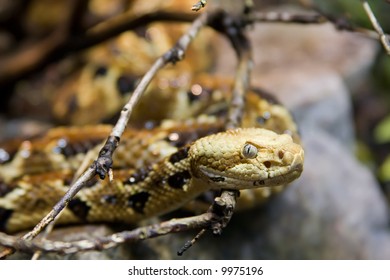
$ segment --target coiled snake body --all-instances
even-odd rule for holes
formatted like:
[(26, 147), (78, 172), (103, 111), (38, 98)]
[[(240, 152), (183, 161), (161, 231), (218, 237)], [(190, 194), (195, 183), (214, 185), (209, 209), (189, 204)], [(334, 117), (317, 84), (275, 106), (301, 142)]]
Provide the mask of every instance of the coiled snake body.
[[(299, 177), (303, 168), (303, 150), (300, 145), (295, 123), (286, 108), (254, 90), (248, 93), (241, 128), (224, 132), (224, 118), (226, 114), (228, 95), (220, 99), (221, 85), (217, 77), (211, 77), (214, 81), (212, 91), (203, 78), (196, 84), (203, 89), (197, 96), (197, 102), (207, 102), (208, 105), (201, 109), (198, 117), (180, 121), (169, 120), (161, 121), (157, 126), (140, 129), (129, 129), (125, 132), (114, 158), (114, 181), (95, 179), (84, 187), (69, 204), (56, 223), (61, 224), (93, 222), (111, 222), (134, 223), (147, 218), (163, 214), (181, 207), (203, 193), (228, 188), (242, 190), (239, 205), (242, 209), (256, 203), (260, 200), (266, 200), (272, 192), (281, 190), (284, 185)], [(0, 231), (14, 232), (33, 227), (53, 206), (66, 192), (80, 164), (88, 158), (94, 159), (101, 143), (109, 133), (111, 128), (108, 124), (84, 127), (56, 128), (35, 139), (23, 142), (16, 148), (9, 148), (5, 146), (1, 149), (0, 184)], [(194, 103), (194, 97), (185, 93), (189, 103)]]

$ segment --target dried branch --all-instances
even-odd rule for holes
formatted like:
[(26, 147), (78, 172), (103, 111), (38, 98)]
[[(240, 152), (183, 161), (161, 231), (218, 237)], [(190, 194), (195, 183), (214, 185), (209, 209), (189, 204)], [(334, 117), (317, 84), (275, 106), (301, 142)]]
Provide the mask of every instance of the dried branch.
[[(242, 117), (244, 112), (245, 102), (245, 96), (249, 88), (250, 82), (250, 77), (252, 65), (252, 51), (250, 41), (244, 33), (243, 30), (246, 23), (241, 20), (225, 16), (224, 21), (222, 21), (220, 25), (214, 25), (215, 29), (223, 33), (230, 41), (235, 51), (238, 58), (238, 62), (232, 94), (232, 98), (229, 105), (229, 109), (227, 121), (225, 125), (226, 130), (231, 129), (238, 128), (241, 124)], [(213, 234), (221, 234), (222, 229), (226, 227), (232, 217), (239, 192), (227, 189), (222, 191), (221, 196), (216, 198), (213, 205), (214, 207), (227, 207), (230, 211), (225, 211), (223, 216), (221, 216), (221, 223), (212, 225)]]
[(386, 51), (389, 56), (390, 54), (390, 39), (389, 35), (385, 34), (379, 22), (376, 18), (370, 6), (367, 1), (362, 1), (362, 4), (365, 11), (370, 20), (373, 27), (377, 33), (380, 41)]
[(130, 118), (133, 109), (151, 81), (154, 77), (157, 71), (169, 63), (175, 63), (183, 59), (185, 51), (190, 43), (196, 36), (200, 29), (208, 24), (211, 18), (215, 17), (215, 13), (211, 15), (207, 13), (203, 13), (192, 24), (187, 33), (180, 38), (174, 47), (161, 56), (152, 66), (150, 70), (144, 75), (131, 96), (128, 102), (121, 111), (120, 117), (113, 129), (105, 144), (101, 150), (98, 158), (96, 162), (96, 171), (103, 180), (110, 169), (112, 165), (112, 156), (117, 146)]
[(320, 24), (329, 21), (329, 19), (323, 15), (318, 13), (304, 13), (298, 12), (300, 13), (288, 12), (276, 12), (270, 11), (272, 12), (254, 12), (245, 17), (245, 19), (251, 22), (255, 22), (278, 23), (288, 23), (311, 24)]
[[(157, 11), (152, 13), (135, 17), (130, 13), (125, 13), (109, 19), (104, 22), (92, 27), (84, 33), (78, 35), (61, 32), (56, 32), (52, 35), (24, 50), (19, 51), (13, 55), (0, 58), (0, 86), (3, 86), (12, 84), (29, 74), (35, 72), (44, 67), (51, 62), (56, 61), (76, 52), (95, 45), (113, 37), (125, 31), (140, 27), (155, 21), (192, 22), (195, 18), (194, 13), (172, 13), (161, 11)], [(322, 13), (312, 15), (296, 13), (280, 12), (255, 12), (247, 14), (247, 22), (274, 22), (310, 24), (316, 24), (328, 21), (333, 23), (338, 29), (362, 33), (372, 37), (373, 33), (371, 31), (353, 27), (344, 21), (327, 16)], [(386, 36), (382, 36), (382, 41), (386, 42)]]
[(201, 215), (187, 218), (173, 219), (159, 224), (142, 227), (137, 228), (131, 231), (125, 231), (108, 236), (92, 239), (94, 240), (83, 240), (71, 242), (51, 241), (47, 240), (41, 241), (36, 241), (20, 239), (0, 232), (0, 244), (14, 249), (15, 250), (31, 253), (37, 250), (45, 252), (55, 252), (64, 254), (68, 254), (90, 250), (101, 250), (113, 247), (125, 242), (143, 240), (172, 233), (181, 232), (199, 228), (207, 227), (215, 217), (213, 213), (206, 213)]
[[(71, 245), (62, 242), (52, 243), (46, 240), (39, 242), (31, 242), (45, 227), (55, 219), (84, 184), (95, 175), (105, 176), (111, 165), (105, 165), (98, 167), (99, 158), (103, 155), (103, 164), (110, 164), (112, 160), (112, 155), (116, 147), (130, 117), (132, 109), (158, 70), (168, 63), (182, 59), (185, 51), (192, 40), (203, 26), (209, 24), (217, 30), (223, 32), (230, 40), (240, 60), (233, 94), (237, 104), (233, 106), (233, 115), (229, 120), (228, 128), (236, 127), (240, 121), (243, 110), (243, 104), (244, 94), (248, 88), (250, 68), (250, 44), (242, 32), (242, 25), (236, 23), (224, 13), (218, 12), (211, 15), (202, 14), (192, 25), (188, 32), (180, 38), (175, 47), (170, 50), (157, 60), (141, 81), (128, 103), (122, 111), (120, 119), (106, 142), (106, 146), (102, 150), (98, 159), (75, 183), (47, 216), (30, 232), (17, 241), (3, 234), (0, 243), (13, 248), (7, 252), (11, 254), (14, 249), (29, 250), (57, 250), (61, 251), (65, 247), (64, 252), (71, 252), (109, 247), (130, 240), (139, 240), (165, 234), (194, 228), (211, 229), (214, 234), (221, 234), (222, 229), (227, 225), (230, 220), (234, 210), (238, 191), (224, 190), (219, 198), (217, 197), (207, 213), (202, 215), (172, 221), (137, 229), (130, 232), (119, 233), (109, 237), (97, 239), (93, 241), (80, 241)], [(191, 246), (187, 245), (181, 252), (182, 253)]]
[[(130, 30), (157, 21), (190, 22), (194, 20), (196, 15), (192, 14), (178, 13), (172, 13), (161, 11), (157, 11), (152, 13), (135, 17), (131, 13), (126, 13), (110, 19), (91, 28), (82, 34), (75, 34), (58, 29), (58, 31), (28, 48), (19, 51), (15, 54), (0, 58), (0, 86), (11, 84), (19, 80), (29, 74), (37, 71), (41, 69), (51, 62), (56, 61), (76, 52), (95, 45), (113, 37), (127, 30)], [(74, 24), (68, 27), (73, 28)]]
[[(30, 241), (58, 216), (85, 183), (96, 175), (104, 179), (112, 164), (112, 156), (118, 144), (135, 105), (159, 69), (170, 63), (174, 63), (182, 59), (188, 46), (202, 27), (208, 24), (228, 37), (232, 44), (239, 59), (233, 92), (232, 104), (229, 113), (226, 129), (237, 128), (242, 119), (245, 94), (249, 86), (251, 65), (251, 50), (249, 42), (241, 29), (250, 21), (286, 22), (307, 23), (323, 23), (325, 17), (321, 15), (304, 15), (280, 13), (260, 13), (250, 14), (245, 20), (239, 21), (219, 12), (211, 14), (203, 14), (195, 20), (187, 33), (181, 37), (175, 46), (156, 61), (140, 82), (129, 101), (122, 110), (120, 118), (112, 131), (99, 155), (97, 160), (75, 183), (64, 197), (56, 204), (51, 212), (30, 232), (19, 241), (1, 233), (0, 243), (14, 249), (71, 252), (86, 250), (107, 248), (129, 240), (140, 240), (166, 234), (190, 229), (201, 228), (201, 233), (192, 241), (186, 244), (180, 252), (181, 254), (192, 245), (195, 241), (206, 229), (210, 228), (214, 234), (220, 234), (222, 230), (229, 222), (234, 210), (238, 191), (223, 190), (221, 196), (216, 198), (209, 211), (205, 214), (184, 219), (173, 220), (159, 224), (141, 228), (128, 232), (124, 232), (91, 241), (79, 241), (75, 243), (54, 242), (44, 241), (40, 243)], [(97, 27), (98, 33), (89, 33), (90, 44), (99, 37), (98, 41), (109, 33), (119, 30), (111, 27), (107, 29)], [(3, 256), (14, 251), (9, 249)], [(125, 26), (120, 24), (116, 28)]]
[[(243, 28), (246, 23), (239, 19), (225, 15), (222, 19), (218, 17), (216, 22), (211, 23), (212, 27), (227, 37), (230, 41), (234, 49), (239, 60), (236, 72), (234, 85), (232, 93), (232, 98), (229, 105), (228, 117), (225, 126), (226, 130), (238, 128), (240, 125), (244, 111), (245, 101), (245, 96), (249, 88), (251, 67), (252, 63), (251, 48), (249, 40), (243, 32)], [(229, 222), (233, 214), (239, 193), (239, 191), (224, 189), (219, 197), (216, 197), (210, 209), (211, 209), (212, 213), (219, 213), (219, 219), (213, 222), (210, 227), (214, 235), (220, 235)], [(202, 236), (205, 231), (204, 227), (195, 237), (194, 239), (188, 242), (178, 251), (178, 255), (182, 255), (187, 250)]]
[[(307, 24), (314, 23), (318, 23), (329, 22), (333, 24), (338, 30), (342, 30), (359, 33), (374, 39), (378, 39), (378, 34), (381, 43), (386, 51), (390, 54), (390, 38), (388, 34), (385, 34), (383, 30), (371, 9), (367, 1), (361, 0), (363, 7), (371, 22), (374, 28), (374, 30), (367, 29), (355, 26), (345, 18), (341, 17), (335, 17), (332, 15), (324, 12), (311, 1), (308, 2), (304, 1), (300, 1), (303, 6), (312, 10), (318, 13), (319, 17), (317, 21), (315, 18), (311, 19), (307, 15), (303, 15), (302, 21), (299, 20), (299, 15), (290, 15), (286, 14), (286, 19), (280, 19), (284, 22), (307, 23)], [(265, 13), (263, 20), (267, 22), (271, 21)], [(279, 15), (275, 15), (275, 22), (278, 22), (277, 16), (278, 17), (282, 16), (280, 12)], [(255, 19), (255, 21), (263, 21), (261, 18), (259, 19)], [(298, 16), (298, 18), (294, 17)]]
[[(22, 239), (12, 236), (0, 232), (0, 244), (6, 246), (15, 250), (30, 253), (37, 251), (48, 252), (54, 252), (64, 254), (70, 254), (83, 251), (94, 250), (102, 250), (114, 247), (125, 242), (134, 242), (169, 234), (187, 231), (201, 228), (205, 229), (210, 228), (220, 228), (219, 224), (226, 222), (220, 217), (232, 216), (228, 214), (233, 211), (235, 204), (235, 196), (228, 193), (228, 197), (223, 196), (210, 208), (208, 212), (200, 215), (186, 218), (174, 219), (157, 224), (137, 228), (130, 231), (125, 231), (107, 236), (96, 238), (92, 240), (84, 240), (69, 242), (42, 240), (38, 241)], [(234, 196), (234, 200), (229, 199)]]
[(195, 4), (192, 6), (192, 10), (194, 11), (198, 11), (206, 6), (207, 2), (207, 0), (201, 0), (199, 1)]
[[(64, 196), (42, 220), (35, 226), (33, 230), (23, 236), (23, 240), (28, 241), (34, 238), (49, 224), (55, 219), (68, 204), (69, 202), (86, 183), (98, 174), (103, 179), (111, 168), (112, 162), (112, 156), (119, 143), (121, 135), (125, 129), (133, 108), (138, 101), (157, 72), (160, 69), (169, 63), (175, 63), (183, 58), (186, 50), (201, 28), (207, 25), (215, 17), (219, 16), (220, 13), (216, 12), (212, 14), (203, 13), (194, 21), (188, 31), (178, 41), (174, 47), (164, 54), (152, 65), (151, 69), (146, 73), (137, 86), (129, 101), (122, 110), (119, 120), (113, 129), (105, 144), (99, 153), (99, 157), (75, 182)], [(12, 250), (8, 250), (0, 256), (4, 257), (14, 252)]]

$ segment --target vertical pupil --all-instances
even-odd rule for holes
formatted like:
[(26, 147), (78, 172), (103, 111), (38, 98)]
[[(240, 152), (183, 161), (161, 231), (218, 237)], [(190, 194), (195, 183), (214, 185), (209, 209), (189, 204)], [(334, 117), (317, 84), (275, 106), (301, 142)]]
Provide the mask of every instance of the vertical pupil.
[(243, 155), (247, 158), (252, 158), (256, 157), (257, 153), (257, 148), (254, 146), (250, 144), (246, 144), (243, 149)]

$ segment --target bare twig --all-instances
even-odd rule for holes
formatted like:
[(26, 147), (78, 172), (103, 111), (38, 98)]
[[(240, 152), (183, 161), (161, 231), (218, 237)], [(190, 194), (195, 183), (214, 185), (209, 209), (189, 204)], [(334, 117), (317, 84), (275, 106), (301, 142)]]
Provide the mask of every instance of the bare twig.
[[(216, 199), (210, 210), (206, 214), (178, 220), (174, 220), (159, 224), (113, 235), (113, 236), (93, 241), (81, 241), (74, 246), (67, 243), (51, 243), (47, 241), (38, 243), (30, 241), (54, 220), (85, 183), (97, 174), (103, 179), (110, 169), (112, 162), (112, 156), (118, 144), (135, 105), (158, 70), (170, 62), (174, 63), (182, 59), (186, 48), (202, 27), (208, 24), (224, 34), (229, 38), (239, 59), (233, 92), (232, 104), (229, 113), (226, 129), (232, 129), (237, 127), (241, 121), (243, 110), (245, 94), (249, 86), (251, 63), (251, 50), (249, 42), (242, 32), (242, 28), (248, 21), (249, 16), (254, 21), (313, 23), (324, 23), (324, 17), (320, 15), (312, 15), (308, 16), (280, 14), (250, 14), (246, 20), (235, 22), (233, 18), (215, 13), (211, 16), (204, 13), (194, 22), (188, 32), (177, 42), (176, 46), (160, 57), (142, 79), (130, 99), (121, 112), (121, 116), (100, 153), (98, 159), (75, 183), (64, 197), (58, 202), (50, 213), (30, 232), (24, 236), (22, 240), (12, 241), (8, 237), (4, 237), (2, 244), (17, 249), (26, 247), (46, 251), (50, 249), (60, 251), (65, 247), (73, 248), (66, 252), (73, 252), (74, 248), (78, 248), (76, 251), (104, 248), (130, 240), (139, 240), (178, 231), (182, 231), (187, 229), (180, 226), (183, 221), (187, 222), (188, 229), (202, 228), (200, 235), (198, 234), (194, 241), (203, 233), (205, 229), (210, 228), (214, 234), (220, 234), (222, 230), (230, 220), (234, 209), (238, 192), (224, 189), (221, 196)], [(181, 253), (190, 247), (185, 246)]]
[(386, 51), (389, 56), (390, 54), (390, 40), (389, 35), (385, 34), (379, 22), (376, 18), (370, 6), (367, 1), (362, 1), (362, 4), (365, 11), (370, 20), (373, 27), (377, 33), (379, 37), (381, 43)]
[[(226, 125), (225, 124), (226, 129), (231, 129), (236, 128), (240, 126), (243, 113), (244, 109), (245, 99), (245, 95), (249, 88), (250, 80), (250, 74), (252, 66), (252, 60), (250, 43), (246, 36), (241, 32), (243, 31), (237, 32), (237, 31), (232, 34), (227, 30), (227, 35), (230, 39), (234, 48), (239, 59), (235, 78), (234, 87), (232, 93), (232, 98), (228, 115), (228, 119)], [(239, 28), (236, 30), (240, 30)]]
[[(236, 72), (234, 85), (232, 93), (232, 97), (229, 108), (228, 117), (225, 127), (227, 130), (236, 128), (240, 126), (244, 111), (245, 101), (245, 96), (249, 88), (250, 80), (250, 76), (252, 65), (252, 53), (250, 42), (242, 30), (246, 22), (242, 22), (241, 19), (235, 19), (230, 17), (226, 17), (222, 24), (214, 27), (228, 37), (235, 51), (238, 58), (238, 64)], [(239, 191), (227, 190), (222, 190), (221, 196), (215, 200), (214, 207), (219, 204), (229, 208), (229, 211), (225, 212), (223, 217), (222, 215), (222, 223), (212, 225), (213, 233), (216, 234), (221, 234), (222, 229), (226, 227), (232, 217)]]
[(252, 22), (283, 23), (289, 23), (312, 24), (318, 24), (323, 23), (328, 21), (328, 18), (321, 14), (317, 13), (303, 13), (281, 12), (275, 12), (269, 11), (271, 12), (254, 12), (245, 17), (248, 21)]
[[(27, 241), (32, 239), (36, 237), (45, 227), (55, 220), (55, 219), (62, 211), (68, 204), (69, 202), (85, 184), (95, 176), (96, 172), (94, 166), (91, 166), (81, 175), (69, 189), (68, 191), (46, 216), (34, 227), (34, 229), (23, 236), (22, 239)], [(0, 253), (0, 259), (4, 258), (13, 253), (14, 253), (14, 249), (8, 248)], [(0, 244), (5, 246), (7, 245), (0, 242)]]
[(198, 11), (206, 6), (207, 0), (201, 0), (199, 1), (195, 4), (192, 6), (192, 10), (194, 11)]
[(72, 242), (51, 241), (47, 240), (41, 241), (36, 241), (21, 239), (0, 232), (0, 244), (14, 249), (15, 250), (32, 253), (37, 250), (45, 252), (55, 252), (64, 254), (68, 254), (90, 250), (101, 250), (110, 248), (129, 241), (138, 241), (156, 237), (172, 233), (187, 231), (193, 229), (203, 228), (208, 226), (212, 220), (216, 218), (215, 214), (209, 212), (204, 214), (187, 218), (173, 219), (159, 224), (142, 227), (137, 228), (131, 231), (125, 231), (108, 236), (98, 238), (91, 240), (83, 240)]
[[(176, 61), (182, 58), (185, 51), (191, 41), (196, 35), (202, 26), (209, 24), (226, 35), (232, 43), (240, 59), (234, 92), (234, 99), (241, 100), (234, 107), (228, 128), (232, 128), (237, 126), (241, 118), (244, 94), (248, 88), (250, 64), (250, 50), (249, 43), (241, 30), (241, 25), (234, 23), (227, 15), (216, 12), (214, 16), (203, 14), (194, 22), (188, 33), (181, 37), (175, 47), (162, 56), (148, 72), (141, 81), (128, 103), (122, 111), (120, 119), (106, 142), (107, 147), (103, 148), (100, 154), (107, 155), (107, 158), (103, 158), (104, 163), (111, 162), (112, 155), (125, 128), (133, 107), (157, 71), (167, 63)], [(117, 234), (110, 237), (98, 239), (94, 241), (81, 241), (71, 246), (72, 248), (63, 252), (70, 252), (100, 248), (106, 248), (130, 240), (139, 240), (173, 232), (182, 231), (188, 228), (200, 228), (205, 229), (210, 228), (214, 234), (221, 234), (222, 229), (226, 227), (232, 216), (238, 194), (238, 191), (224, 190), (219, 198), (217, 197), (207, 213), (203, 215), (191, 217), (184, 220), (176, 220)], [(30, 232), (20, 240), (11, 242), (5, 235), (1, 243), (14, 249), (33, 248), (44, 251), (49, 249), (61, 251), (64, 246), (70, 248), (69, 243), (55, 243), (54, 247), (47, 241), (39, 243), (29, 241), (35, 237), (65, 208), (68, 203), (89, 179), (96, 175), (105, 176), (109, 166), (105, 166), (102, 175), (96, 165), (98, 161), (93, 165), (75, 183), (64, 197), (58, 202), (50, 213)]]
[(203, 13), (194, 21), (187, 33), (180, 38), (174, 47), (164, 54), (153, 64), (151, 68), (144, 76), (141, 80), (127, 103), (121, 111), (120, 117), (113, 129), (105, 144), (99, 153), (99, 157), (96, 162), (96, 173), (103, 179), (112, 166), (112, 156), (117, 146), (130, 118), (133, 109), (139, 100), (141, 96), (159, 69), (160, 69), (169, 63), (175, 63), (183, 59), (185, 51), (190, 43), (194, 39), (201, 28), (207, 25), (211, 17), (208, 13)]
[(93, 165), (87, 169), (76, 181), (69, 189), (65, 195), (61, 199), (53, 208), (34, 228), (34, 229), (23, 236), (23, 239), (30, 240), (34, 238), (50, 223), (55, 219), (68, 204), (71, 199), (76, 195), (78, 191), (82, 189), (86, 183), (94, 177), (97, 174)]
[(200, 215), (186, 218), (174, 219), (157, 224), (137, 228), (130, 231), (125, 231), (107, 236), (96, 238), (92, 240), (84, 240), (69, 242), (42, 240), (38, 241), (22, 239), (12, 236), (0, 232), (0, 244), (6, 246), (15, 250), (30, 253), (37, 251), (48, 252), (54, 252), (64, 254), (70, 254), (83, 251), (94, 250), (102, 250), (114, 247), (125, 242), (135, 242), (168, 234), (182, 232), (200, 228), (205, 229), (212, 227), (218, 228), (225, 227), (217, 224), (229, 222), (220, 217), (230, 217), (235, 205), (235, 196), (230, 193), (222, 194), (220, 199), (211, 207), (208, 212)]
[[(175, 63), (183, 58), (186, 50), (191, 42), (196, 36), (200, 29), (208, 24), (219, 13), (217, 12), (210, 15), (206, 13), (201, 14), (192, 24), (188, 31), (181, 37), (173, 48), (161, 56), (153, 65), (140, 81), (131, 97), (129, 101), (121, 111), (121, 115), (118, 121), (100, 152), (98, 158), (69, 189), (65, 195), (41, 221), (36, 225), (32, 231), (24, 235), (22, 239), (27, 241), (34, 238), (49, 224), (56, 218), (83, 186), (97, 174), (103, 179), (111, 168), (112, 160), (112, 156), (120, 140), (121, 135), (125, 129), (133, 108), (159, 69), (170, 63)], [(12, 249), (2, 253), (2, 258), (13, 252)]]
[(183, 247), (178, 250), (177, 255), (180, 256), (181, 256), (201, 238), (206, 231), (206, 229), (204, 228), (199, 231), (199, 232), (193, 239), (185, 243)]
[[(110, 19), (91, 28), (84, 33), (79, 35), (63, 36), (67, 33), (58, 32), (31, 46), (27, 49), (19, 51), (13, 55), (0, 58), (0, 86), (8, 85), (44, 67), (50, 62), (56, 61), (68, 55), (95, 45), (128, 30), (156, 21), (191, 22), (196, 16), (192, 13), (187, 14), (179, 13), (172, 13), (161, 11), (157, 11), (152, 13), (135, 17), (130, 13), (125, 13)], [(354, 27), (349, 24), (321, 13), (316, 15), (282, 12), (255, 12), (248, 14), (247, 21), (258, 22), (275, 22), (311, 24), (316, 24), (328, 21), (332, 22), (338, 29), (362, 33), (372, 37), (373, 35), (372, 31)]]
[[(240, 126), (245, 104), (245, 95), (249, 88), (251, 67), (252, 63), (251, 50), (250, 42), (243, 32), (243, 26), (246, 24), (239, 19), (228, 16), (224, 16), (224, 17), (211, 24), (214, 28), (226, 36), (230, 41), (234, 49), (239, 60), (231, 99), (229, 108), (228, 117), (225, 126), (226, 130), (238, 128)], [(210, 226), (211, 229), (214, 235), (220, 235), (229, 222), (233, 214), (239, 192), (228, 189), (224, 189), (219, 197), (215, 198), (214, 202), (210, 208), (213, 213), (219, 213), (219, 219), (215, 220)], [(178, 251), (178, 255), (182, 255), (187, 250), (198, 240), (205, 230), (203, 228), (195, 237), (194, 239), (188, 242)]]
[[(378, 39), (379, 34), (379, 39), (387, 53), (390, 53), (390, 42), (389, 35), (385, 34), (374, 14), (371, 9), (367, 1), (361, 0), (363, 7), (371, 22), (374, 28), (374, 30), (363, 28), (357, 26), (353, 26), (346, 18), (340, 17), (336, 17), (323, 11), (312, 1), (306, 1), (300, 0), (301, 4), (305, 7), (310, 9), (318, 13), (319, 17), (319, 21), (313, 20), (315, 21), (311, 22), (311, 19), (305, 15), (302, 22), (297, 21), (293, 18), (296, 16), (291, 17), (291, 21), (286, 16), (286, 20), (282, 20), (285, 22), (307, 23), (316, 23), (329, 22), (333, 24), (338, 30), (342, 30), (359, 33), (374, 39)], [(268, 18), (264, 18), (265, 21), (269, 22)], [(277, 22), (277, 18), (275, 21)]]
[(50, 62), (56, 61), (68, 55), (95, 45), (115, 36), (127, 30), (130, 30), (140, 26), (144, 26), (152, 22), (157, 21), (190, 22), (194, 20), (196, 15), (192, 14), (178, 13), (172, 13), (161, 11), (157, 11), (152, 13), (135, 17), (131, 14), (126, 13), (107, 20), (105, 22), (92, 27), (83, 34), (71, 34), (68, 32), (63, 32), (59, 28), (59, 31), (39, 42), (31, 46), (12, 55), (0, 58), (0, 85), (11, 84), (27, 75), (40, 69), (45, 66)]

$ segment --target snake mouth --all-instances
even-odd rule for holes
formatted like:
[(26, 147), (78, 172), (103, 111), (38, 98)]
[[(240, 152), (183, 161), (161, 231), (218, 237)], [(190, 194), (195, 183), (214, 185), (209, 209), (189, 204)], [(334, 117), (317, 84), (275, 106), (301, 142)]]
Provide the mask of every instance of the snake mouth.
[(303, 165), (301, 161), (297, 160), (295, 164), (281, 168), (279, 167), (278, 171), (272, 170), (266, 170), (255, 168), (252, 172), (252, 176), (241, 176), (234, 172), (230, 172), (227, 170), (223, 171), (211, 170), (205, 167), (200, 167), (199, 170), (198, 177), (205, 179), (212, 188), (221, 188), (236, 189), (238, 190), (277, 186), (287, 184), (293, 181), (299, 177), (303, 170)]
[(270, 176), (266, 179), (261, 182), (263, 180), (256, 181), (253, 183), (255, 187), (257, 187), (255, 186), (261, 187), (261, 185), (268, 186), (273, 186), (289, 184), (300, 176), (303, 170), (303, 166), (300, 162), (299, 164), (291, 166), (289, 170), (286, 172), (272, 177)]

